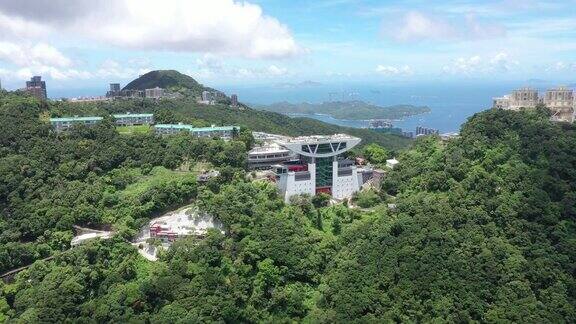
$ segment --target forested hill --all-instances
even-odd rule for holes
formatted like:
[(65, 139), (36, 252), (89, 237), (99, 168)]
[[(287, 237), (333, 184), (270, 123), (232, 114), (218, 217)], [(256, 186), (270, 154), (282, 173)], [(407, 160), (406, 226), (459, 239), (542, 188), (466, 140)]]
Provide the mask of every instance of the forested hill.
[(215, 90), (204, 86), (191, 77), (174, 70), (155, 70), (142, 75), (125, 86), (122, 90), (143, 90), (158, 87), (166, 89), (180, 90), (182, 89), (189, 90), (193, 96), (200, 96), (203, 90), (212, 91), (217, 91)]
[(258, 109), (287, 114), (322, 114), (329, 115), (335, 118), (353, 120), (382, 119), (388, 119), (395, 120), (410, 116), (422, 114), (430, 111), (430, 108), (424, 106), (402, 105), (397, 105), (385, 107), (378, 106), (357, 100), (351, 101), (344, 101), (324, 102), (320, 104), (302, 103), (298, 103), (294, 104), (286, 102), (280, 102), (267, 105), (252, 105)]
[[(38, 261), (9, 284), (0, 283), (0, 322), (44, 323), (49, 322), (238, 323), (463, 322), (572, 323), (576, 318), (576, 128), (572, 125), (550, 123), (547, 111), (523, 112), (492, 110), (477, 114), (464, 125), (460, 138), (442, 143), (438, 137), (419, 138), (413, 147), (397, 156), (400, 164), (386, 175), (380, 192), (367, 191), (357, 195), (352, 204), (328, 205), (326, 197), (299, 197), (287, 206), (279, 196), (273, 183), (248, 180), (243, 169), (248, 133), (233, 141), (201, 140), (186, 136), (119, 135), (109, 120), (89, 129), (80, 127), (57, 137), (39, 117), (47, 110), (70, 108), (45, 106), (28, 97), (0, 96), (0, 263), (3, 269), (53, 254), (51, 261)], [(177, 242), (155, 262), (146, 261), (128, 241), (155, 213), (190, 203), (223, 222), (225, 232), (211, 231), (203, 238), (188, 237)], [(68, 250), (73, 224), (95, 224), (111, 223), (118, 235), (112, 240), (90, 242)], [(171, 170), (182, 165), (190, 167), (207, 162), (223, 171), (221, 176), (199, 187), (192, 171)], [(363, 152), (372, 163), (381, 163), (392, 154), (373, 144)]]

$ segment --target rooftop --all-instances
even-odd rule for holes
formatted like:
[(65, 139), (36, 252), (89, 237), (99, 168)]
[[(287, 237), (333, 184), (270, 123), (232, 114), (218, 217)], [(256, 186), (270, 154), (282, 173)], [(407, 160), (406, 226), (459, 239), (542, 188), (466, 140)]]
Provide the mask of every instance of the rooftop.
[(123, 114), (114, 114), (113, 117), (116, 118), (122, 118), (131, 117), (140, 118), (153, 117), (153, 114), (143, 113), (145, 114), (138, 114), (127, 113)]
[(319, 143), (337, 141), (354, 140), (358, 140), (358, 138), (345, 134), (335, 134), (331, 135), (321, 135), (303, 136), (283, 139), (282, 143), (283, 142), (288, 143)]
[(240, 127), (236, 126), (219, 126), (205, 127), (201, 127), (197, 128), (192, 125), (186, 124), (158, 124), (154, 126), (157, 128), (165, 128), (172, 129), (170, 128), (179, 129), (184, 129), (193, 132), (219, 131), (232, 131), (233, 129), (237, 129)]
[(81, 117), (75, 116), (77, 117), (68, 117), (54, 118), (50, 118), (50, 122), (62, 122), (81, 121), (99, 121), (103, 119), (103, 117), (89, 116)]

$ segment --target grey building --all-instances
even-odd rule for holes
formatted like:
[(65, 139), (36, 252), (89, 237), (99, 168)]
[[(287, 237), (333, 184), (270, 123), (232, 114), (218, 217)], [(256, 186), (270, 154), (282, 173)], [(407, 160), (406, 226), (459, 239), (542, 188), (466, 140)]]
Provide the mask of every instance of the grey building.
[(158, 99), (163, 97), (165, 92), (163, 88), (155, 87), (156, 88), (146, 89), (145, 92), (145, 97), (148, 98), (154, 99)]
[(184, 131), (189, 132), (192, 136), (200, 138), (204, 138), (217, 137), (227, 140), (231, 139), (234, 135), (234, 133), (238, 131), (240, 127), (234, 126), (217, 126), (196, 128), (192, 125), (180, 124), (159, 124), (154, 127), (156, 134), (165, 135), (177, 134)]
[(26, 92), (27, 92), (31, 94), (37, 98), (41, 100), (45, 100), (47, 99), (46, 82), (41, 80), (41, 76), (35, 76), (30, 79), (32, 80), (26, 82)]
[(82, 125), (91, 126), (96, 124), (102, 121), (103, 117), (92, 117), (94, 116), (86, 117), (80, 117), (76, 116), (74, 117), (52, 118), (49, 119), (51, 124), (57, 132), (60, 132), (66, 130), (71, 127), (75, 125)]
[(125, 114), (114, 114), (113, 116), (117, 125), (129, 126), (130, 125), (150, 125), (154, 124), (154, 118), (153, 114), (137, 114), (127, 113)]

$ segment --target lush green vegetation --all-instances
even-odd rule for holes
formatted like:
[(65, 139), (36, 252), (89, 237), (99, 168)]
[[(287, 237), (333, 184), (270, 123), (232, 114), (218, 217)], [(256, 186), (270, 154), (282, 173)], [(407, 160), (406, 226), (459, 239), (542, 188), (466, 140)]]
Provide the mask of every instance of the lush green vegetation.
[(117, 131), (121, 134), (133, 134), (137, 133), (144, 134), (152, 132), (152, 127), (149, 125), (132, 125), (128, 126), (117, 126)]
[(286, 102), (281, 102), (268, 105), (255, 105), (255, 108), (285, 114), (322, 114), (329, 115), (335, 118), (353, 120), (382, 119), (388, 119), (395, 120), (410, 116), (422, 114), (430, 111), (430, 108), (424, 106), (402, 105), (397, 105), (386, 107), (382, 107), (374, 105), (361, 101), (356, 100), (354, 101), (346, 101), (324, 102), (320, 104), (302, 103), (294, 104)]
[[(111, 224), (123, 237), (130, 237), (138, 227), (152, 215), (189, 201), (196, 196), (197, 188), (195, 173), (185, 172), (201, 160), (223, 169), (223, 176), (229, 176), (245, 168), (245, 154), (250, 137), (243, 131), (240, 137), (247, 141), (197, 140), (185, 134), (164, 138), (151, 134), (120, 135), (109, 119), (93, 128), (79, 127), (66, 133), (56, 134), (50, 131), (50, 125), (39, 118), (52, 108), (52, 103), (40, 103), (29, 97), (4, 93), (0, 97), (0, 272), (20, 266), (67, 248), (72, 234), (73, 224), (98, 227)], [(180, 172), (169, 171), (178, 168)]]
[(123, 90), (142, 90), (158, 87), (175, 92), (180, 92), (197, 97), (201, 96), (202, 91), (206, 90), (211, 91), (217, 91), (213, 89), (205, 87), (189, 76), (174, 70), (155, 70), (147, 73), (134, 80), (125, 86)]
[[(402, 162), (387, 175), (380, 192), (359, 193), (354, 202), (367, 209), (351, 208), (345, 204), (328, 206), (326, 197), (295, 197), (290, 205), (283, 204), (272, 183), (246, 181), (240, 168), (243, 159), (233, 159), (247, 147), (245, 142), (198, 141), (185, 136), (162, 138), (146, 135), (120, 136), (108, 123), (92, 129), (77, 129), (64, 136), (54, 136), (37, 117), (45, 108), (31, 99), (2, 97), (0, 139), (0, 196), (2, 203), (2, 261), (8, 255), (33, 259), (22, 246), (33, 245), (36, 250), (55, 254), (52, 261), (41, 261), (19, 274), (14, 283), (0, 286), (0, 320), (31, 323), (42, 322), (295, 322), (574, 322), (576, 318), (576, 187), (576, 127), (549, 123), (546, 111), (516, 112), (497, 110), (477, 114), (463, 127), (460, 138), (444, 143), (434, 137), (422, 138), (397, 158)], [(192, 198), (197, 206), (225, 223), (225, 234), (210, 232), (205, 239), (187, 238), (178, 242), (155, 263), (145, 262), (125, 239), (144, 220), (160, 210), (184, 205)], [(122, 234), (111, 240), (95, 241), (57, 254), (71, 223), (96, 224), (109, 219)], [(199, 188), (188, 174), (171, 170), (183, 164), (195, 165), (200, 159), (224, 170), (223, 179)], [(363, 151), (367, 158), (378, 162), (390, 154), (374, 144)], [(393, 202), (397, 208), (387, 209), (387, 202)]]

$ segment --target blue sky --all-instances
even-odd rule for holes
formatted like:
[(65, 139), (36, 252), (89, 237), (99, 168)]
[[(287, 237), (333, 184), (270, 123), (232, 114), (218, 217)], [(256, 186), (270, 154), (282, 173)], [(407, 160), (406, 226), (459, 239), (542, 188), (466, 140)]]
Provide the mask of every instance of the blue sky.
[(486, 82), (515, 81), (520, 84), (530, 79), (541, 79), (561, 83), (576, 83), (576, 1), (393, 1), (328, 0), (312, 1), (281, 1), (267, 0), (240, 2), (229, 0), (167, 0), (160, 2), (148, 0), (78, 0), (71, 3), (65, 0), (20, 0), (16, 1), (0, 1), (0, 76), (4, 88), (18, 88), (33, 74), (41, 74), (53, 88), (104, 88), (108, 82), (126, 82), (149, 70), (160, 69), (177, 69), (209, 85), (267, 84), (310, 80), (320, 82), (340, 82), (345, 81), (422, 83), (442, 80), (454, 82), (467, 81)]

